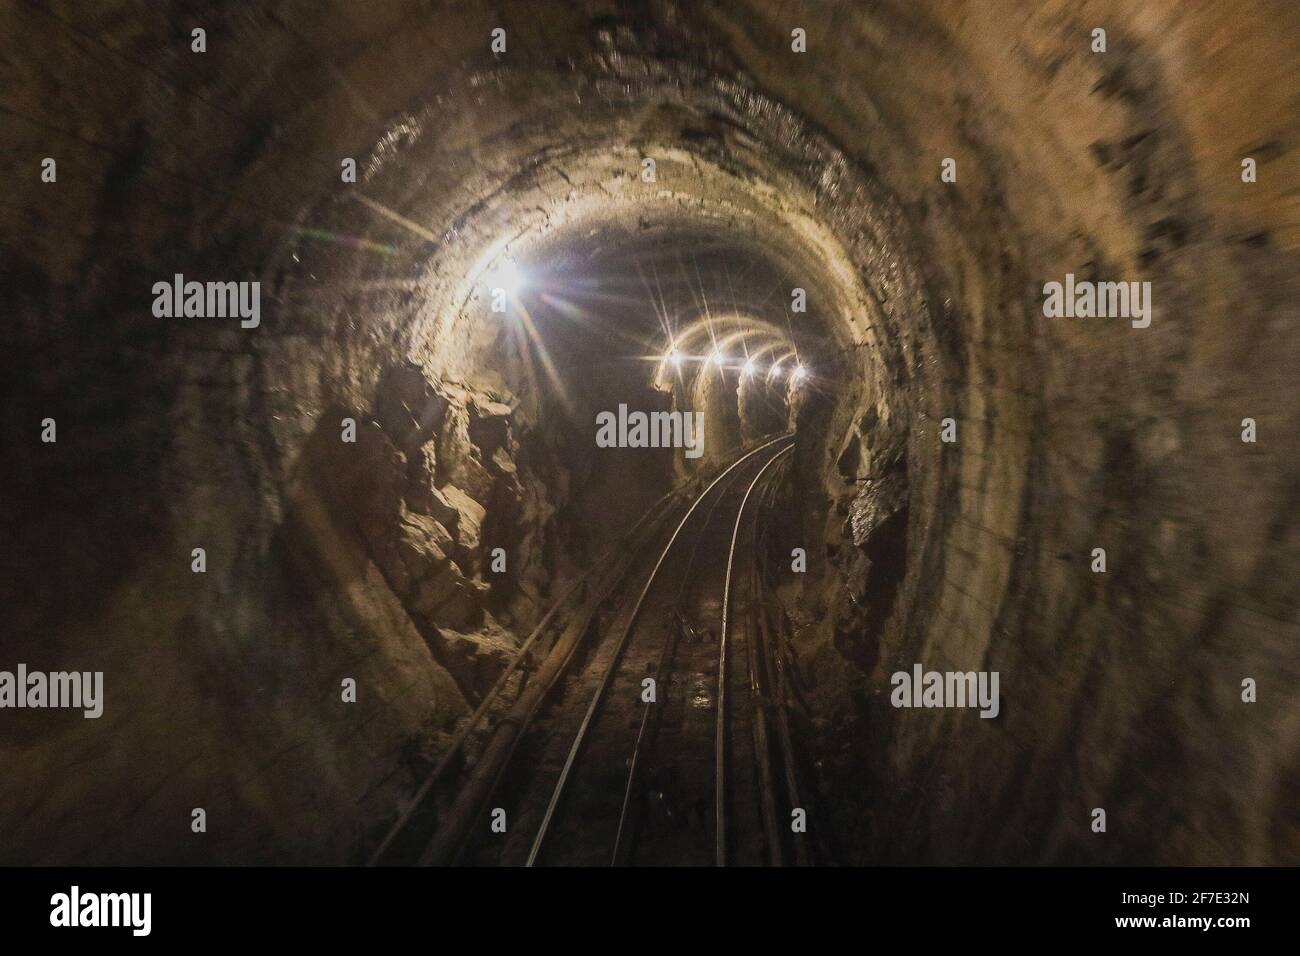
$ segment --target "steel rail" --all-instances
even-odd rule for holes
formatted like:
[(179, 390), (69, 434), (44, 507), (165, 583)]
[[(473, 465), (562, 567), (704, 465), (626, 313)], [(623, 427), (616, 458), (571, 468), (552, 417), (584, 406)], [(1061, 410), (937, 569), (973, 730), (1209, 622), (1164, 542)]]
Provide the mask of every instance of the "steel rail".
[[(651, 747), (658, 731), (658, 720), (663, 708), (647, 703), (643, 709), (629, 764), (626, 784), (613, 848), (610, 859), (610, 866), (619, 865), (630, 852), (631, 837), (624, 837), (631, 832), (631, 814), (642, 753)], [(696, 538), (674, 601), (674, 611), (678, 617), (676, 626), (670, 626), (656, 666), (656, 680), (658, 688), (667, 688), (671, 674), (671, 665), (675, 658), (679, 628), (685, 623), (680, 614), (680, 605), (703, 540), (702, 536)], [(721, 500), (720, 495), (711, 505), (703, 520), (702, 529), (707, 529)]]
[[(367, 862), (368, 867), (377, 866), (422, 805), (434, 786), (448, 769), (468, 738), (477, 728), (511, 677), (527, 659), (533, 645), (543, 633), (553, 618), (595, 571), (594, 567), (586, 570), (573, 581), (539, 621), (522, 645), (517, 650), (508, 665), (482, 699), (479, 705), (438, 761)], [(646, 509), (637, 522), (620, 536), (619, 545), (631, 541), (662, 506), (681, 493), (681, 489), (674, 489), (663, 496)]]
[(615, 644), (614, 652), (588, 707), (568, 754), (529, 853), (526, 866), (531, 867), (535, 865), (543, 847), (556, 811), (596, 713), (612, 680), (623, 651), (634, 628), (645, 600), (654, 583), (659, 572), (681, 533), (698, 507), (720, 482), (752, 457), (776, 444), (786, 441), (793, 442), (793, 435), (784, 435), (760, 445), (739, 458), (718, 475), (693, 502), (673, 532), (650, 573)]
[[(773, 639), (767, 618), (765, 614), (758, 619), (769, 659), (776, 669), (776, 677), (774, 690), (777, 736), (781, 751), (783, 772), (787, 801), (791, 809), (803, 808), (797, 779), (794, 750), (788, 715), (787, 664), (779, 647), (774, 646), (779, 642)], [(805, 840), (797, 839), (793, 841), (796, 866), (808, 866), (810, 861), (810, 854)]]
[(458, 858), (468, 838), (468, 829), (483, 804), (495, 790), (533, 719), (572, 660), (598, 609), (620, 585), (629, 568), (637, 536), (645, 532), (647, 523), (661, 521), (667, 514), (656, 514), (663, 505), (688, 493), (693, 480), (680, 484), (655, 502), (606, 554), (606, 558), (620, 556), (611, 568), (604, 564), (588, 571), (588, 575), (599, 573), (595, 597), (588, 598), (539, 664), (534, 681), (522, 691), (509, 713), (495, 725), (479, 759), (469, 773), (452, 806), (418, 859), (418, 865), (447, 865)]
[[(803, 808), (798, 785), (795, 756), (788, 716), (789, 710), (788, 664), (780, 635), (773, 635), (769, 618), (769, 607), (761, 602), (758, 611), (758, 623), (762, 643), (764, 660), (769, 672), (768, 693), (774, 709), (787, 801), (791, 809)], [(794, 839), (793, 844), (796, 866), (808, 866), (812, 859), (806, 839)]]
[(747, 577), (749, 596), (746, 619), (747, 662), (751, 707), (753, 711), (753, 743), (758, 769), (760, 803), (769, 864), (777, 868), (784, 865), (782, 841), (777, 818), (766, 701), (770, 696), (770, 682), (768, 677), (766, 650), (758, 618), (764, 612), (760, 584), (759, 559), (764, 538), (759, 526), (764, 507), (771, 495), (763, 495), (753, 517), (750, 559)]
[(482, 699), (479, 705), (412, 798), (368, 861), (367, 866), (376, 866), (411, 820), (434, 786), (446, 771), (468, 738), (472, 734), (488, 711), (509, 679), (527, 657), (533, 644), (568, 600), (585, 582), (591, 572), (587, 571), (577, 578), (551, 607), (519, 648), (509, 664)]
[(508, 714), (497, 723), (479, 761), (475, 764), (449, 812), (418, 861), (420, 865), (446, 865), (457, 860), (467, 841), (471, 823), (481, 812), (481, 807), (498, 786), (522, 739), (542, 706), (574, 658), (599, 609), (621, 584), (632, 563), (632, 554), (626, 553), (602, 577), (596, 595), (585, 603), (557, 640), (539, 666), (535, 678), (521, 694)]
[(752, 480), (737, 511), (728, 556), (722, 603), (722, 619), (719, 644), (719, 662), (715, 744), (715, 865), (726, 866), (727, 852), (726, 829), (726, 706), (727, 644), (731, 585), (736, 545), (746, 504), (755, 487), (768, 469), (793, 447), (793, 442), (768, 460)]

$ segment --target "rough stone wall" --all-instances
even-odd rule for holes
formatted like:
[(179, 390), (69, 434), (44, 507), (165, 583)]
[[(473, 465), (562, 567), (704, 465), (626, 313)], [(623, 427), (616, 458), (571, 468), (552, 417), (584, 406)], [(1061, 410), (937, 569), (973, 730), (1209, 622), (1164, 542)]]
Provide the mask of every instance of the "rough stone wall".
[[(1279, 4), (1130, 4), (897, 3), (855, 11), (806, 8), (812, 73), (778, 70), (782, 49), (764, 41), (790, 18), (760, 5), (744, 29), (717, 7), (743, 62), (778, 97), (825, 128), (840, 148), (875, 170), (902, 203), (942, 313), (933, 389), (896, 400), (915, 417), (907, 436), (907, 574), (885, 625), (873, 624), (875, 544), (858, 541), (858, 529), (886, 492), (899, 434), (870, 407), (851, 427), (860, 456), (853, 487), (842, 487), (826, 533), (840, 568), (811, 603), (809, 640), (845, 651), (821, 660), (834, 700), (831, 745), (845, 750), (833, 790), (863, 793), (870, 815), (849, 804), (837, 823), (869, 859), (944, 862), (1264, 863), (1297, 859), (1294, 788), (1300, 729), (1296, 692), (1297, 416), (1294, 394), (1296, 258), (1295, 162), (1294, 64), (1300, 41), (1295, 14)], [(896, 711), (888, 705), (889, 675), (919, 661), (932, 668), (1000, 670), (1005, 705), (997, 721), (958, 711)], [(1135, 330), (1122, 320), (1044, 320), (1040, 310), (1042, 284), (1066, 276), (1151, 280), (1155, 307), (1151, 328)], [(1270, 422), (1267, 446), (1241, 443), (1242, 418)], [(1270, 687), (1269, 700), (1246, 706), (1239, 697), (1245, 676)], [(1100, 839), (1087, 828), (1094, 806), (1108, 809), (1111, 836)], [(935, 441), (941, 417), (957, 419), (959, 442), (946, 447)], [(1109, 53), (1090, 52), (1093, 27), (1108, 29)], [(957, 159), (957, 184), (939, 181), (941, 158)], [(1107, 575), (1090, 573), (1092, 548), (1107, 549)], [(1243, 184), (1240, 161), (1258, 159), (1260, 182)], [(827, 602), (837, 623), (814, 626)]]

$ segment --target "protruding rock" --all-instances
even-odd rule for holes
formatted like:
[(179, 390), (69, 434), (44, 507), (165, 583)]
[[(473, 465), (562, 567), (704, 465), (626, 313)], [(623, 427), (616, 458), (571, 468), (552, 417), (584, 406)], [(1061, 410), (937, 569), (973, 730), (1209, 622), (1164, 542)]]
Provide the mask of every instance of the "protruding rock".
[(448, 500), (443, 491), (431, 485), (422, 485), (408, 490), (408, 501), (413, 509), (420, 511), (431, 516), (451, 531), (454, 537), (457, 532), (460, 515), (460, 510)]
[(411, 512), (403, 511), (397, 524), (369, 539), (371, 553), (395, 592), (405, 601), (410, 594), (417, 580), (449, 562), (449, 551), (453, 545), (449, 532), (430, 517)]
[(408, 511), (403, 515), (398, 538), (398, 553), (411, 569), (414, 577), (419, 577), (419, 565), (424, 562), (440, 564), (454, 545), (454, 538), (443, 525), (431, 517), (423, 514)]
[(409, 465), (409, 485), (406, 492), (407, 503), (413, 509), (433, 516), (445, 524), (447, 519), (435, 513), (432, 496), (436, 491), (436, 440), (429, 440), (411, 453)]
[(486, 585), (468, 578), (451, 555), (457, 548), (449, 530), (429, 515), (408, 511), (403, 513), (395, 534), (377, 547), (377, 558), (390, 583), (410, 612), (433, 626), (472, 627), (481, 619), (482, 607), (488, 589)]
[(880, 479), (865, 482), (852, 502), (849, 517), (853, 542), (858, 547), (863, 547), (871, 536), (885, 521), (904, 507), (907, 500), (907, 485), (905, 475), (896, 471)]
[(472, 700), (479, 700), (492, 685), (519, 647), (517, 637), (500, 626), (489, 614), (485, 614), (477, 632), (467, 633), (448, 626), (439, 627), (429, 638), (435, 654), (439, 660), (443, 661), (464, 694)]
[(433, 435), (440, 427), (448, 405), (447, 399), (437, 392), (419, 367), (410, 362), (388, 368), (381, 378), (376, 394), (374, 414), (377, 421), (398, 447), (404, 451), (410, 451)]
[(437, 448), (439, 486), (453, 484), (481, 502), (489, 502), (494, 480), (481, 461), (480, 453), (471, 440), (469, 429), (469, 411), (463, 406), (453, 403), (447, 409)]
[(418, 581), (409, 602), (410, 609), (434, 626), (460, 628), (476, 626), (482, 619), (484, 601), (489, 590), (486, 584), (465, 577), (453, 562), (448, 561), (440, 569)]
[(517, 468), (514, 462), (504, 448), (498, 448), (492, 454), (490, 461), (490, 469), (498, 475), (513, 478), (517, 473)]
[(447, 485), (441, 491), (445, 501), (458, 513), (455, 523), (455, 540), (459, 546), (469, 551), (477, 551), (481, 541), (481, 527), (487, 512), (476, 500), (454, 485)]
[(485, 505), (491, 502), (495, 483), (495, 479), (485, 466), (475, 451), (470, 457), (462, 461), (453, 471), (452, 482), (461, 488), (475, 500)]
[(507, 405), (476, 396), (470, 402), (469, 435), (472, 441), (481, 451), (485, 459), (490, 459), (498, 449), (506, 449), (510, 454), (511, 432), (510, 417), (513, 410)]

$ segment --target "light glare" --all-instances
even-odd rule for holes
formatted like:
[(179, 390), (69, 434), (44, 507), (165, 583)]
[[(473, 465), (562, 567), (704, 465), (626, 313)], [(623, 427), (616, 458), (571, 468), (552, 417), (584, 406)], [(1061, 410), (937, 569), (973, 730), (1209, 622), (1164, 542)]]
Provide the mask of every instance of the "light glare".
[(526, 278), (517, 261), (513, 256), (506, 255), (502, 257), (492, 274), (489, 285), (495, 289), (501, 289), (511, 298), (517, 297), (526, 284)]

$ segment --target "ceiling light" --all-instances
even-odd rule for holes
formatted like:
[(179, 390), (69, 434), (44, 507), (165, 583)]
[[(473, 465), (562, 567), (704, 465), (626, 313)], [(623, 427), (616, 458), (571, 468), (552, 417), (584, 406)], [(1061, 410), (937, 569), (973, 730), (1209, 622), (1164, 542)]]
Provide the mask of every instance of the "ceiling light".
[(503, 255), (489, 277), (488, 284), (490, 288), (503, 290), (511, 299), (517, 297), (526, 284), (526, 278), (516, 259), (509, 255)]

